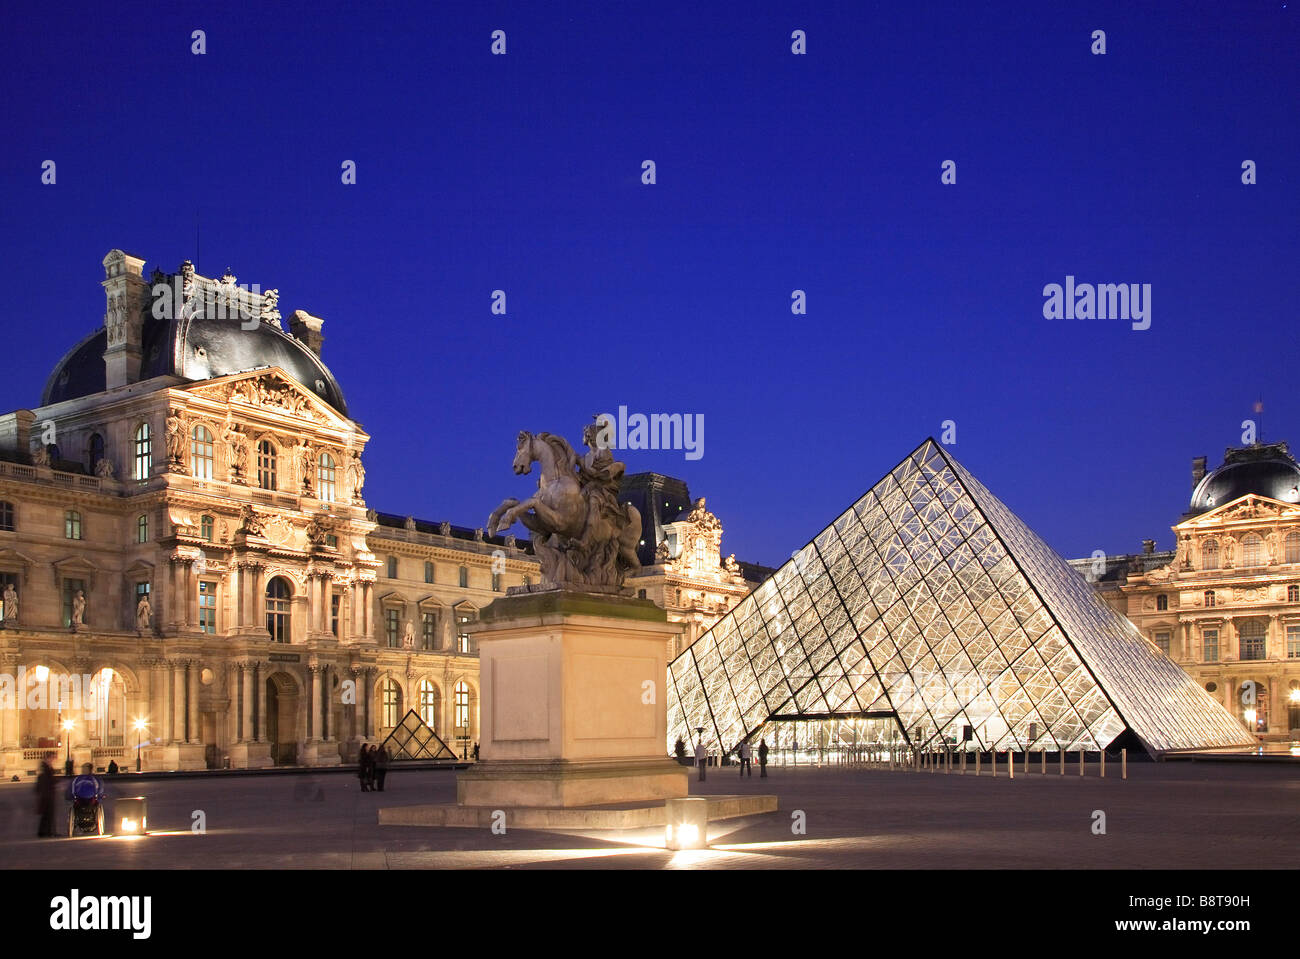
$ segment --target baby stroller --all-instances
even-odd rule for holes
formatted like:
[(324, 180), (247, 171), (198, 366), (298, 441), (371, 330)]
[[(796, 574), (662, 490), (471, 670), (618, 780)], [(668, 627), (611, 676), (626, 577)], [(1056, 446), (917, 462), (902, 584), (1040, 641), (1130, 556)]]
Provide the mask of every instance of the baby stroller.
[(105, 817), (103, 798), (103, 789), (97, 778), (92, 775), (77, 776), (71, 787), (72, 806), (69, 812), (68, 827), (68, 837), (91, 834), (100, 836), (104, 835)]

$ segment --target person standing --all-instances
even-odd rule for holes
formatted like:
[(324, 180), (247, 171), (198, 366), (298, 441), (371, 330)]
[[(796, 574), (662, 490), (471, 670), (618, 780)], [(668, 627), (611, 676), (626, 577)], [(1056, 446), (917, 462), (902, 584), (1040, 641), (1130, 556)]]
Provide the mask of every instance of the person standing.
[(360, 747), (358, 761), (358, 774), (361, 786), (361, 791), (370, 791), (370, 785), (372, 773), (372, 758), (369, 746), (363, 743)]
[(36, 810), (39, 817), (38, 837), (54, 837), (55, 787), (55, 773), (48, 754), (42, 757), (41, 765), (36, 784), (37, 803)]
[(748, 770), (748, 774), (752, 779), (752, 773), (751, 750), (747, 741), (742, 741), (739, 747), (740, 775), (743, 778)]
[(389, 758), (386, 750), (382, 744), (375, 746), (375, 775), (378, 791), (384, 791), (385, 785), (385, 781)]
[(706, 781), (706, 768), (708, 760), (708, 749), (701, 737), (697, 743), (695, 751), (695, 757), (697, 766), (699, 771), (698, 781)]
[(760, 744), (758, 750), (758, 754), (760, 769), (760, 778), (767, 778), (766, 766), (767, 768), (768, 748), (764, 739), (760, 739)]

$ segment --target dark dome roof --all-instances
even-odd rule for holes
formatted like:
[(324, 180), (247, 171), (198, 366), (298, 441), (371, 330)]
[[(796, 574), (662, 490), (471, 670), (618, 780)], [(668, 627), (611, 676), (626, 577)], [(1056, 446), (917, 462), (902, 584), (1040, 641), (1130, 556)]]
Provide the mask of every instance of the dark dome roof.
[(1275, 444), (1271, 446), (1228, 451), (1223, 465), (1204, 476), (1196, 486), (1191, 499), (1189, 515), (1194, 515), (1223, 505), (1247, 494), (1255, 494), (1290, 503), (1300, 502), (1300, 465), (1287, 453), (1285, 444)]
[[(279, 367), (346, 417), (347, 409), (343, 393), (333, 375), (316, 354), (302, 342), (273, 325), (264, 323), (251, 330), (242, 328), (238, 319), (157, 320), (149, 317), (142, 333), (141, 381), (168, 374), (195, 382), (264, 367)], [(53, 369), (42, 396), (42, 406), (104, 391), (106, 387), (105, 365), (102, 357), (106, 344), (106, 331), (102, 327), (72, 348)]]

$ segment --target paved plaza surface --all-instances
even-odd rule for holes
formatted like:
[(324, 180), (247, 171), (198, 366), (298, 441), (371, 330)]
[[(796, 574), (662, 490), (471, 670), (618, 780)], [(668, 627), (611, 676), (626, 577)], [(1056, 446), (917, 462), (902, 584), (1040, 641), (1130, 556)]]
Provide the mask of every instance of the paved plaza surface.
[[(733, 767), (714, 768), (702, 785), (691, 774), (691, 794), (769, 792), (779, 796), (780, 812), (711, 826), (709, 850), (673, 853), (662, 849), (662, 833), (553, 833), (509, 828), (501, 836), (483, 828), (380, 827), (375, 813), (380, 806), (455, 801), (455, 773), (448, 770), (393, 770), (384, 793), (361, 793), (355, 776), (329, 772), (109, 782), (113, 796), (146, 795), (152, 835), (144, 838), (36, 839), (33, 783), (0, 784), (0, 860), (7, 869), (128, 868), (303, 869), (540, 868), (864, 868), (1223, 869), (1248, 862), (1251, 869), (1292, 869), (1300, 851), (1300, 764), (1131, 763), (1127, 782), (1120, 779), (1118, 763), (1108, 763), (1104, 781), (1093, 763), (1082, 780), (1073, 764), (1062, 779), (1050, 762), (1046, 777), (1035, 771), (1008, 780), (1004, 761), (997, 777), (966, 775), (837, 767), (776, 767), (768, 778), (739, 779)], [(1095, 810), (1105, 814), (1105, 835), (1094, 835)], [(207, 828), (202, 836), (191, 831), (199, 810)], [(802, 818), (806, 833), (792, 831)]]

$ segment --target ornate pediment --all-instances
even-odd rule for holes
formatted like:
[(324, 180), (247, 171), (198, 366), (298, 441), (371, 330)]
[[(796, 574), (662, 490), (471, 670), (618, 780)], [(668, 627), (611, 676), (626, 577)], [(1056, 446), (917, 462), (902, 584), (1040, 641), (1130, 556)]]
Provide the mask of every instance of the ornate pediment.
[(1300, 520), (1300, 505), (1288, 503), (1251, 493), (1199, 515), (1176, 528), (1190, 528), (1251, 519), (1269, 520), (1283, 518)]
[(223, 377), (186, 389), (189, 393), (218, 400), (236, 407), (242, 405), (264, 412), (320, 424), (343, 426), (347, 423), (325, 403), (277, 366)]

